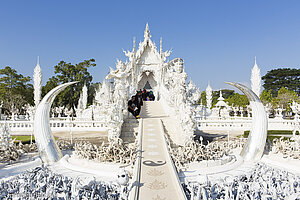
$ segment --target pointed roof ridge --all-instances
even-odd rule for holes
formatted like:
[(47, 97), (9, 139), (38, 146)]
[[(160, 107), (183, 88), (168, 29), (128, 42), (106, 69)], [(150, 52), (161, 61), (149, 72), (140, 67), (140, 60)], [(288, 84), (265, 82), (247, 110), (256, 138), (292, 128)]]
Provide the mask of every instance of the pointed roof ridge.
[(136, 61), (138, 61), (141, 57), (146, 49), (147, 46), (151, 48), (154, 52), (158, 59), (161, 59), (161, 55), (159, 51), (156, 46), (156, 45), (151, 39), (151, 37), (148, 22), (146, 25), (146, 28), (144, 32), (144, 41), (140, 42), (139, 45), (138, 49), (136, 51)]

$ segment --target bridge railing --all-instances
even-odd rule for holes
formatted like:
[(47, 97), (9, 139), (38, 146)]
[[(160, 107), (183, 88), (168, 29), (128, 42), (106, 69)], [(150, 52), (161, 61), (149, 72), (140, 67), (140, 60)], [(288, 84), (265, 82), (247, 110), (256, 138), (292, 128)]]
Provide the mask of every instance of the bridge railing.
[(132, 189), (129, 193), (129, 200), (138, 200), (139, 198), (140, 189), (141, 185), (140, 186), (141, 174), (141, 168), (142, 162), (141, 164), (142, 158), (142, 143), (143, 125), (143, 119), (140, 119), (139, 121), (139, 125), (137, 139), (138, 139), (137, 152), (137, 159), (135, 165), (134, 176), (136, 179), (135, 178), (135, 183)]

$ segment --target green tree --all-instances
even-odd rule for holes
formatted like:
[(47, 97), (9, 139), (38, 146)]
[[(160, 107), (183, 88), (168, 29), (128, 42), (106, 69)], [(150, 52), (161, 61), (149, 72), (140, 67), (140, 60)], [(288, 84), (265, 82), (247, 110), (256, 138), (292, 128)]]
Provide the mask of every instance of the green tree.
[(273, 105), (277, 107), (278, 106), (288, 110), (289, 112), (290, 110), (290, 106), (293, 101), (299, 101), (299, 97), (298, 97), (296, 92), (288, 89), (284, 87), (282, 87), (278, 92), (278, 94), (276, 98), (272, 100)]
[(249, 105), (249, 101), (247, 97), (245, 96), (247, 95), (243, 95), (238, 93), (234, 93), (234, 94), (226, 99), (224, 100), (229, 103), (227, 104), (230, 105), (231, 105), (239, 107), (247, 107), (245, 106)]
[(29, 75), (28, 77), (24, 77), (22, 74), (18, 74), (16, 70), (8, 66), (4, 67), (6, 68), (0, 70), (0, 98), (2, 102), (2, 107), (5, 113), (6, 114), (10, 115), (12, 113), (13, 109), (18, 109), (20, 112), (25, 104), (33, 104), (33, 86), (29, 83), (30, 79)]
[(220, 90), (222, 91), (222, 94), (223, 98), (227, 99), (228, 98), (233, 95), (234, 95), (235, 91), (234, 93), (234, 90), (224, 89)]
[(70, 109), (74, 109), (77, 105), (83, 85), (86, 84), (89, 89), (91, 82), (93, 78), (88, 71), (88, 68), (96, 66), (94, 58), (89, 60), (84, 60), (84, 61), (74, 65), (70, 63), (66, 63), (65, 61), (60, 61), (55, 67), (54, 65), (55, 71), (55, 76), (51, 77), (43, 88), (43, 96), (52, 89), (57, 86), (61, 84), (74, 81), (78, 81), (78, 83), (74, 85), (68, 87), (58, 95), (54, 103), (55, 106), (64, 106)]
[(272, 92), (271, 90), (266, 91), (268, 90), (263, 90), (260, 96), (260, 99), (264, 105), (265, 105), (272, 102), (273, 99)]
[(281, 68), (277, 69), (274, 69), (270, 71), (268, 71), (266, 75), (261, 78), (264, 82), (263, 87), (267, 90), (271, 90), (272, 92), (273, 97), (276, 97), (278, 91), (283, 87), (287, 88), (289, 90), (295, 91), (299, 96), (300, 94), (300, 86), (299, 88), (300, 82), (300, 69)]
[(94, 83), (90, 84), (89, 88), (88, 89), (88, 106), (92, 104), (93, 104), (94, 99), (95, 95), (96, 92), (99, 87), (100, 84), (101, 86), (101, 83), (97, 82), (98, 83)]
[(202, 91), (199, 99), (198, 104), (202, 103), (202, 105), (207, 106), (206, 93), (205, 91)]

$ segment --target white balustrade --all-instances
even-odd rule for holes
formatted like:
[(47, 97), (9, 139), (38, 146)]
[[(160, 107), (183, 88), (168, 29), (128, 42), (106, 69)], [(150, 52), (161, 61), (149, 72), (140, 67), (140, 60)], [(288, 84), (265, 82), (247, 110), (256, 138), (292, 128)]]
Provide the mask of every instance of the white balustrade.
[[(230, 130), (243, 131), (250, 130), (252, 121), (252, 118), (244, 117), (246, 118), (238, 117), (240, 118), (220, 119), (201, 119), (200, 117), (196, 117), (197, 126), (198, 130), (204, 131), (207, 130)], [(270, 118), (268, 121), (268, 130), (286, 130), (293, 131), (298, 122), (298, 124), (300, 123), (295, 120), (285, 119), (274, 119)]]
[[(105, 131), (107, 130), (107, 126), (105, 121), (104, 120), (98, 121), (80, 121), (74, 120), (72, 121), (68, 119), (57, 119), (53, 120), (54, 119), (50, 120), (50, 126), (52, 131), (70, 131), (70, 127), (74, 131)], [(11, 134), (14, 134), (14, 132), (24, 132), (24, 134), (33, 131), (33, 125), (34, 125), (33, 121), (0, 121), (0, 126), (2, 127), (6, 123), (7, 125), (10, 129)]]

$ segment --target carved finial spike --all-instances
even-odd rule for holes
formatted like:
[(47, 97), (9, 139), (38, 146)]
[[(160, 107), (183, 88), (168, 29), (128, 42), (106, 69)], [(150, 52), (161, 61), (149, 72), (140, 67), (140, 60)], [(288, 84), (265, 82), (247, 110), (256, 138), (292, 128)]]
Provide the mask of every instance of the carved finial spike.
[(146, 27), (144, 33), (144, 38), (146, 39), (147, 37), (147, 39), (151, 38), (149, 27), (148, 23), (147, 22)]
[(39, 57), (38, 55), (37, 61), (37, 65), (39, 65)]
[(257, 65), (256, 60), (256, 55), (255, 58), (255, 65)]
[(133, 51), (137, 50), (136, 49), (136, 38), (134, 36), (133, 41)]
[(163, 52), (162, 43), (162, 36), (160, 39), (160, 54), (164, 53)]

